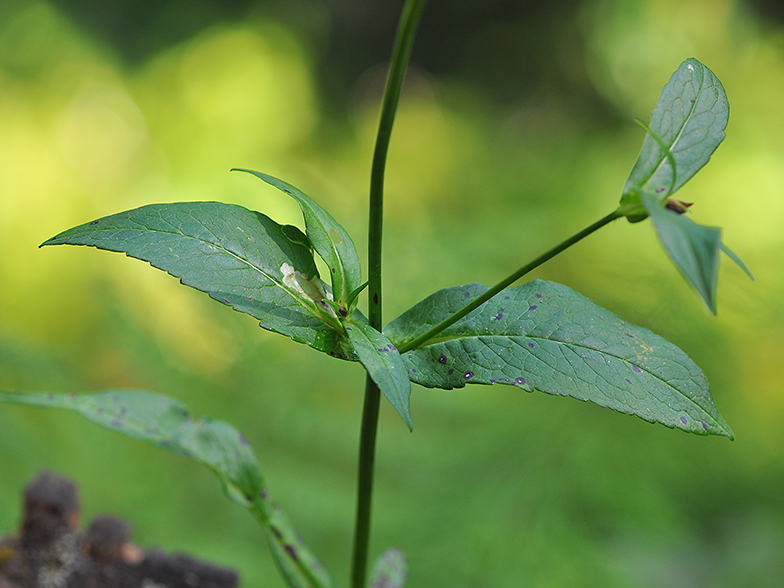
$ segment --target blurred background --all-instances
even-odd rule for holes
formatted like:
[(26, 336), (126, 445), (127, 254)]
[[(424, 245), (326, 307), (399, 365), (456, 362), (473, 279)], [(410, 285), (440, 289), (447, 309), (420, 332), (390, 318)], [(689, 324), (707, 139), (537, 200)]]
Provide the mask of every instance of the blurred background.
[[(644, 137), (634, 118), (648, 120), (663, 86), (684, 58), (694, 56), (710, 67), (724, 84), (732, 107), (726, 139), (707, 167), (679, 192), (697, 223), (723, 226), (725, 240), (757, 275), (753, 284), (731, 263), (722, 264), (717, 317), (711, 316), (662, 251), (650, 224), (618, 221), (539, 269), (534, 276), (564, 283), (629, 321), (650, 328), (684, 349), (704, 369), (720, 410), (738, 439), (692, 436), (583, 403), (505, 387), (472, 386), (452, 391), (413, 390), (413, 434), (387, 404), (381, 409), (372, 555), (394, 545), (409, 554), (411, 587), (780, 587), (784, 579), (784, 247), (784, 10), (779, 0), (562, 0), (430, 1), (426, 6), (393, 136), (387, 175), (385, 242), (385, 316), (388, 321), (436, 289), (474, 281), (490, 284), (614, 208)], [(231, 167), (249, 167), (283, 178), (315, 198), (346, 226), (365, 258), (369, 166), (386, 66), (402, 0), (48, 0), (4, 0), (0, 5), (0, 389), (81, 392), (125, 386), (176, 396), (200, 414), (232, 422), (252, 441), (270, 489), (341, 586), (347, 586), (363, 371), (258, 328), (256, 323), (136, 260), (83, 248), (36, 248), (42, 241), (75, 224), (152, 202), (219, 199), (261, 211), (282, 223), (303, 224), (295, 202), (250, 176), (228, 173)], [(243, 510), (223, 498), (214, 475), (194, 463), (111, 433), (69, 413), (0, 405), (0, 532), (18, 527), (22, 486), (45, 467), (79, 483), (86, 518), (109, 511), (133, 522), (137, 543), (190, 553), (241, 570), (244, 587), (281, 587), (260, 528)]]

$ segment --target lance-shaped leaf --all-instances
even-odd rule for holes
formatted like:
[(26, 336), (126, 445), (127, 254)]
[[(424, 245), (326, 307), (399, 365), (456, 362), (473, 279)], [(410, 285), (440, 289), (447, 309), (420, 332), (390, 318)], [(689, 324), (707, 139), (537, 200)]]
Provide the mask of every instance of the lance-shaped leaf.
[(314, 248), (327, 264), (331, 271), (332, 287), (336, 303), (345, 303), (349, 296), (361, 283), (361, 268), (354, 244), (346, 230), (324, 209), (308, 196), (295, 187), (281, 180), (263, 173), (245, 169), (236, 169), (255, 176), (289, 195), (297, 201), (302, 210), (305, 221), (306, 232)]
[[(712, 71), (695, 59), (691, 58), (683, 62), (665, 86), (652, 115), (650, 129), (663, 142), (664, 150), (651, 133), (646, 135), (640, 155), (623, 189), (622, 204), (632, 201), (639, 202), (639, 194), (645, 190), (662, 198), (676, 191), (704, 165), (724, 138), (729, 114), (729, 106), (724, 89)], [(672, 168), (671, 159), (675, 162), (676, 170)], [(667, 149), (672, 156), (670, 160)]]
[[(410, 410), (410, 396), (411, 388), (406, 366), (394, 345), (381, 333), (363, 321), (355, 320), (346, 324), (346, 331), (359, 359), (375, 383), (407, 424), (410, 430), (413, 426)], [(358, 317), (356, 312), (355, 319), (364, 317)]]
[[(694, 433), (734, 436), (714, 405), (704, 373), (680, 349), (648, 330), (630, 324), (563, 285), (535, 280), (517, 287), (505, 290), (422, 346), (403, 355), (411, 380), (424, 386), (450, 389), (470, 383), (513, 385), (525, 390), (573, 397)], [(386, 326), (384, 331), (390, 340), (399, 344), (425, 332), (488, 289), (480, 283), (440, 290), (416, 305)]]
[(408, 567), (406, 558), (402, 551), (396, 548), (390, 548), (381, 555), (374, 565), (371, 575), (371, 579), (369, 584), (369, 588), (400, 588), (404, 585), (408, 575)]
[(642, 197), (645, 208), (655, 227), (661, 243), (684, 276), (694, 287), (714, 314), (716, 310), (715, 304), (719, 265), (719, 251), (721, 247), (721, 232), (719, 228), (697, 225), (684, 215), (665, 208), (654, 195), (643, 191)]
[(180, 279), (182, 283), (209, 294), (213, 299), (256, 318), (263, 328), (282, 334), (337, 357), (352, 358), (352, 350), (333, 311), (308, 297), (292, 276), (302, 275), (300, 282), (307, 285), (306, 279), (316, 280), (318, 275), (307, 237), (297, 227), (280, 225), (264, 215), (239, 206), (212, 202), (194, 202), (151, 205), (105, 217), (68, 230), (46, 241), (42, 246), (62, 244), (83, 245), (119, 252), (146, 261)]
[(112, 390), (105, 392), (84, 395), (41, 393), (0, 393), (0, 401), (19, 404), (71, 410), (102, 426), (130, 437), (148, 442), (158, 447), (192, 459), (208, 467), (218, 476), (227, 495), (246, 508), (266, 528), (273, 552), (282, 570), (306, 579), (306, 583), (289, 585), (298, 588), (330, 588), (331, 582), (323, 566), (305, 545), (285, 515), (272, 503), (264, 486), (255, 455), (247, 439), (233, 427), (225, 422), (204, 418), (195, 421), (185, 405), (169, 397), (139, 390)]

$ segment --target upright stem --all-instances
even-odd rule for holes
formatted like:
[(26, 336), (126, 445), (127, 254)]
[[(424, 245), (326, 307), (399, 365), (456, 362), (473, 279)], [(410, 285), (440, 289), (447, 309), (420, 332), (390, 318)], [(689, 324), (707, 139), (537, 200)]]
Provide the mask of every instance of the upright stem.
[(552, 248), (495, 285), (480, 296), (476, 298), (452, 315), (426, 332), (410, 341), (398, 344), (398, 351), (402, 354), (420, 346), (483, 304), (504, 289), (531, 271), (563, 251), (610, 222), (623, 216), (621, 210), (617, 209), (611, 213)]
[[(426, 0), (406, 0), (398, 28), (382, 105), (379, 126), (371, 170), (370, 193), (368, 270), (369, 323), (380, 332), (382, 325), (382, 277), (381, 264), (382, 244), (384, 175), (389, 144), (399, 97), (417, 26)], [(352, 563), (351, 588), (365, 588), (366, 582), (372, 499), (373, 471), (380, 398), (380, 391), (368, 374), (366, 385), (360, 439), (357, 505)]]

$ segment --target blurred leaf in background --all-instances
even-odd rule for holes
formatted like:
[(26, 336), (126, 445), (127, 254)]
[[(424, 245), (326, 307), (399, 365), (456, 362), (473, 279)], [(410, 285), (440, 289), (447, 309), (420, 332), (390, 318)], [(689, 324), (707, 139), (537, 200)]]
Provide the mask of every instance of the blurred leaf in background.
[[(473, 281), (493, 282), (614, 206), (644, 138), (634, 119), (647, 119), (669, 74), (687, 57), (696, 56), (721, 78), (733, 107), (726, 139), (709, 166), (678, 194), (699, 204), (694, 222), (724, 226), (724, 238), (758, 278), (753, 284), (732, 264), (723, 264), (716, 318), (709, 316), (666, 257), (650, 226), (612, 225), (531, 276), (560, 281), (631, 322), (651, 329), (684, 349), (707, 374), (717, 404), (738, 438), (734, 443), (685, 435), (570, 400), (486, 386), (439, 392), (414, 386), (411, 399), (418, 429), (411, 435), (388, 406), (381, 414), (373, 551), (394, 543), (409, 555), (409, 586), (775, 586), (784, 573), (784, 397), (781, 391), (784, 318), (784, 197), (784, 23), (780, 3), (731, 0), (573, 0), (552, 9), (541, 3), (500, 1), (470, 4), (431, 0), (425, 14), (391, 144), (386, 199), (386, 314), (390, 319), (437, 289)], [(146, 388), (182, 399), (200, 415), (228, 421), (249, 435), (271, 489), (341, 585), (347, 576), (363, 372), (266, 333), (253, 320), (221, 307), (138, 261), (79, 249), (37, 250), (40, 242), (70, 226), (147, 203), (215, 199), (261, 211), (279, 223), (303, 225), (295, 202), (275, 190), (228, 173), (233, 166), (259, 169), (300, 186), (350, 231), (363, 257), (369, 166), (384, 72), (399, 8), (398, 3), (317, 1), (169, 2), (74, 0), (5, 0), (0, 15), (0, 389), (78, 391), (123, 387)], [(278, 586), (261, 530), (221, 494), (210, 473), (67, 416), (21, 407), (0, 410), (0, 530), (16, 527), (21, 487), (40, 469), (51, 468), (78, 480), (87, 516), (108, 510), (133, 521), (140, 543), (185, 551), (242, 569), (245, 586)]]

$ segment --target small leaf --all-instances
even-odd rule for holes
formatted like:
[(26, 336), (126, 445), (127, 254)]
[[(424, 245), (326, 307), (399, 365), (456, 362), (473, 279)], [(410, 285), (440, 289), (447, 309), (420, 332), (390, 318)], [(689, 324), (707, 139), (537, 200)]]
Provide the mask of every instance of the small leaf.
[(282, 334), (337, 357), (351, 359), (353, 352), (336, 316), (319, 303), (305, 296), (284, 281), (286, 268), (315, 283), (318, 274), (307, 237), (291, 225), (282, 226), (264, 215), (239, 206), (212, 202), (195, 202), (151, 205), (105, 217), (68, 230), (46, 241), (42, 246), (62, 244), (85, 245), (118, 252), (146, 261), (180, 279), (182, 283), (209, 294), (213, 299), (258, 319), (263, 328)]
[(676, 191), (707, 163), (712, 154), (724, 138), (729, 114), (729, 106), (724, 89), (712, 71), (695, 59), (691, 58), (683, 62), (664, 88), (660, 98), (653, 112), (650, 128), (661, 140), (675, 162), (676, 170), (672, 168), (668, 154), (651, 134), (646, 135), (640, 155), (624, 187), (621, 203), (638, 202), (641, 192), (646, 191), (655, 194), (661, 198)]
[(235, 169), (253, 175), (291, 196), (299, 203), (305, 220), (306, 232), (315, 249), (328, 265), (332, 274), (332, 288), (336, 302), (346, 301), (350, 293), (360, 286), (361, 280), (361, 272), (359, 260), (354, 244), (346, 230), (324, 209), (313, 200), (295, 187), (283, 181), (263, 173), (245, 169)]
[(408, 575), (408, 567), (406, 558), (402, 551), (396, 548), (390, 548), (381, 555), (374, 565), (371, 575), (371, 580), (369, 584), (369, 588), (400, 588), (404, 585)]
[(720, 248), (732, 261), (736, 263), (747, 276), (753, 281), (755, 280), (754, 276), (748, 268), (740, 258), (731, 250), (723, 243), (720, 243)]
[(654, 224), (660, 240), (670, 256), (686, 278), (694, 287), (714, 314), (716, 313), (716, 293), (719, 264), (719, 252), (721, 245), (721, 229), (697, 225), (684, 215), (672, 211), (661, 205), (655, 196), (643, 191), (642, 196), (645, 208)]
[[(505, 290), (422, 346), (403, 355), (411, 380), (424, 386), (451, 389), (468, 383), (513, 385), (527, 391), (538, 390), (549, 394), (570, 396), (668, 426), (699, 434), (734, 436), (714, 405), (704, 373), (680, 349), (649, 331), (628, 323), (563, 285), (536, 280)], [(386, 326), (384, 332), (391, 341), (401, 343), (421, 335), (488, 289), (479, 283), (439, 291), (411, 308)]]
[(385, 336), (365, 322), (355, 320), (346, 324), (346, 331), (359, 359), (381, 391), (401, 416), (411, 430), (413, 426), (410, 411), (410, 396), (411, 388), (406, 367), (397, 350)]
[[(0, 392), (0, 402), (66, 409), (77, 412), (99, 425), (130, 437), (148, 442), (158, 447), (190, 458), (208, 467), (219, 477), (227, 496), (247, 508), (267, 530), (273, 553), (284, 574), (293, 578), (289, 585), (295, 588), (329, 588), (332, 584), (324, 567), (306, 546), (288, 519), (270, 499), (264, 487), (256, 458), (247, 439), (229, 424), (206, 418), (194, 421), (186, 406), (168, 397), (144, 391), (126, 390), (114, 390), (106, 392), (80, 395), (70, 394), (33, 393), (24, 394)], [(304, 578), (304, 583), (292, 583), (294, 578)]]

